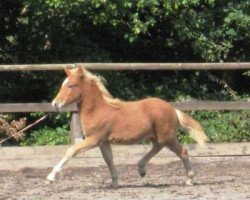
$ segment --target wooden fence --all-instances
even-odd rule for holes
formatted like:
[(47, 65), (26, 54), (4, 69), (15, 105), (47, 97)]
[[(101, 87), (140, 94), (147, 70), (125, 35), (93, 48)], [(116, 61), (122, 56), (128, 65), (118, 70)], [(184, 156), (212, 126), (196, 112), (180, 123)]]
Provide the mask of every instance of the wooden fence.
[[(0, 65), (0, 72), (7, 71), (25, 71), (30, 70), (35, 71), (62, 70), (66, 67), (72, 68), (80, 66), (88, 69), (99, 70), (243, 70), (250, 69), (250, 63), (77, 63), (73, 64), (48, 64), (14, 65)], [(250, 102), (237, 101), (233, 102), (227, 101), (220, 102), (216, 101), (197, 101), (193, 102), (172, 102), (178, 109), (185, 110), (243, 110), (250, 109)], [(6, 113), (29, 112), (56, 112), (53, 108), (50, 103), (25, 103), (13, 104), (5, 103), (0, 105), (0, 113)], [(82, 130), (80, 121), (78, 113), (75, 105), (71, 105), (62, 110), (64, 112), (71, 112), (72, 114), (70, 126), (70, 134), (72, 144), (82, 139)]]
[(18, 65), (0, 65), (0, 71), (30, 71), (28, 70), (37, 71), (45, 71), (49, 70), (52, 71), (59, 70), (63, 70), (65, 67), (72, 68), (80, 66), (92, 70), (243, 70), (250, 69), (250, 62), (240, 62), (236, 63), (85, 63), (63, 64), (40, 64)]

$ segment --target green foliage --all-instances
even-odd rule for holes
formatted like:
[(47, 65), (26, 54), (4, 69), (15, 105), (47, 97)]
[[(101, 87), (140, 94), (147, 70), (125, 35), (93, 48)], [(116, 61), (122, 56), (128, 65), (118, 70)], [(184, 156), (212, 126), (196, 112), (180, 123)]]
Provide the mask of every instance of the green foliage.
[[(226, 101), (227, 100), (246, 100), (248, 94), (247, 84), (245, 88), (242, 88), (243, 85), (239, 85), (237, 84), (235, 89), (231, 88), (228, 83), (218, 78), (216, 74), (211, 72), (187, 71), (176, 72), (168, 71), (128, 71), (122, 72), (102, 72), (102, 76), (107, 77), (107, 86), (113, 95), (119, 98), (126, 100), (132, 100), (144, 98), (152, 96), (160, 97), (169, 101), (185, 101), (208, 100)], [(244, 90), (244, 95), (240, 95), (240, 89)]]
[(248, 76), (250, 77), (250, 70), (246, 71), (243, 75)]
[(68, 130), (65, 129), (65, 127), (53, 129), (47, 127), (31, 132), (30, 137), (25, 140), (22, 142), (21, 143), (22, 146), (29, 146), (36, 145), (40, 146), (45, 145), (58, 145), (69, 144), (69, 135)]
[[(71, 115), (70, 112), (66, 112), (60, 113), (54, 112), (56, 113), (50, 113), (49, 117), (48, 118), (49, 124), (47, 121), (47, 125), (49, 125), (51, 127), (60, 126), (64, 126), (65, 128), (69, 128), (69, 124)], [(29, 118), (31, 119), (29, 120), (35, 121), (36, 119), (41, 117), (45, 115), (45, 113), (43, 112), (36, 112), (34, 113), (30, 113)]]
[(205, 128), (212, 142), (230, 142), (250, 141), (250, 126), (249, 122), (250, 116), (250, 112), (248, 111), (239, 111), (221, 112), (217, 112), (213, 111), (215, 112), (197, 112), (196, 117), (201, 123)]
[[(208, 111), (197, 111), (195, 112), (190, 112), (191, 116), (200, 122), (204, 128), (205, 131), (209, 137), (211, 142), (216, 142), (214, 143), (223, 142), (250, 142), (250, 111), (212, 111), (214, 112)], [(182, 132), (179, 135), (179, 139), (184, 143), (193, 143), (194, 141), (190, 138), (188, 134)]]
[(211, 0), (207, 1), (195, 0), (168, 1), (158, 0), (126, 0), (120, 1), (90, 0), (86, 1), (80, 0), (75, 1), (55, 0), (34, 0), (11, 1), (3, 0), (0, 6), (4, 31), (0, 34), (2, 38), (0, 42), (0, 61), (14, 63), (56, 62), (103, 61), (175, 61), (230, 61), (249, 60), (249, 45), (250, 37), (249, 30), (250, 18), (249, 14), (250, 6), (249, 1), (217, 1)]

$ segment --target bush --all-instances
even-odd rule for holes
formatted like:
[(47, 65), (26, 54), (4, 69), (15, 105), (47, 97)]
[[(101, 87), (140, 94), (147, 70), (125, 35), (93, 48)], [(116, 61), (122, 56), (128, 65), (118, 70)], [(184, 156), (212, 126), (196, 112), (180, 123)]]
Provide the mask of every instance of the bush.
[[(199, 111), (191, 112), (190, 115), (194, 118), (200, 122), (204, 129), (210, 139), (210, 142), (216, 142), (214, 143), (223, 142), (250, 142), (250, 121), (249, 123), (250, 115), (250, 110), (246, 111)], [(193, 143), (193, 141), (188, 134), (181, 132), (178, 136), (182, 143)]]
[(59, 127), (55, 129), (49, 128), (50, 127), (47, 127), (31, 132), (30, 137), (25, 140), (24, 139), (21, 143), (22, 146), (26, 146), (39, 145), (39, 146), (44, 145), (58, 145), (69, 144), (69, 131), (64, 127)]

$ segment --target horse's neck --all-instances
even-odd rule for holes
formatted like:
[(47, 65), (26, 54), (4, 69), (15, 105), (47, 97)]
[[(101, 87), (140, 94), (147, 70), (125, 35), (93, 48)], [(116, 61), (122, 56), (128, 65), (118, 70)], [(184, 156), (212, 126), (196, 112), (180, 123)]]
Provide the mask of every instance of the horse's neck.
[(96, 84), (92, 83), (89, 83), (84, 86), (83, 90), (82, 99), (80, 103), (79, 101), (78, 108), (80, 114), (86, 114), (94, 112), (104, 105), (105, 105), (105, 102), (101, 92), (100, 91)]

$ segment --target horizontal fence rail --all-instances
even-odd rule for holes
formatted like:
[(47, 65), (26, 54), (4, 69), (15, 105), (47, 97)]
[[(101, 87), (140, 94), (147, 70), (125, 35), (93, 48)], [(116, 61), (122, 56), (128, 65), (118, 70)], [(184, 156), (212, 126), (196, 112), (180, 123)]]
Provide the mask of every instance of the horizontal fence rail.
[(40, 64), (18, 65), (0, 65), (0, 71), (28, 71), (30, 70), (35, 71), (62, 70), (65, 68), (72, 68), (80, 66), (87, 69), (98, 70), (243, 70), (250, 69), (250, 62), (237, 62), (235, 63), (86, 63), (64, 64)]
[[(1, 103), (0, 106), (0, 113), (12, 113), (37, 112), (59, 112), (53, 108), (51, 103)], [(60, 110), (60, 112), (73, 112), (77, 111), (76, 105), (72, 104)]]
[(177, 102), (173, 103), (177, 108), (184, 111), (197, 110), (243, 110), (250, 109), (250, 102), (244, 102), (236, 101), (238, 102), (228, 101), (219, 101), (221, 102), (215, 101), (212, 102), (208, 101), (209, 102), (203, 101), (198, 102), (194, 101), (196, 102)]
[[(203, 101), (197, 101), (193, 102), (172, 102), (173, 106), (174, 104), (176, 108), (186, 111), (193, 110), (243, 110), (250, 109), (250, 102), (242, 102), (236, 101), (238, 102), (226, 101), (225, 102), (219, 101), (221, 102), (215, 101), (212, 102), (208, 101), (209, 102)], [(51, 103), (16, 103), (12, 104), (7, 103), (3, 104), (0, 104), (0, 113), (5, 113), (36, 112), (58, 112), (52, 107)], [(72, 104), (60, 110), (60, 112), (76, 112), (77, 108), (75, 104)]]

